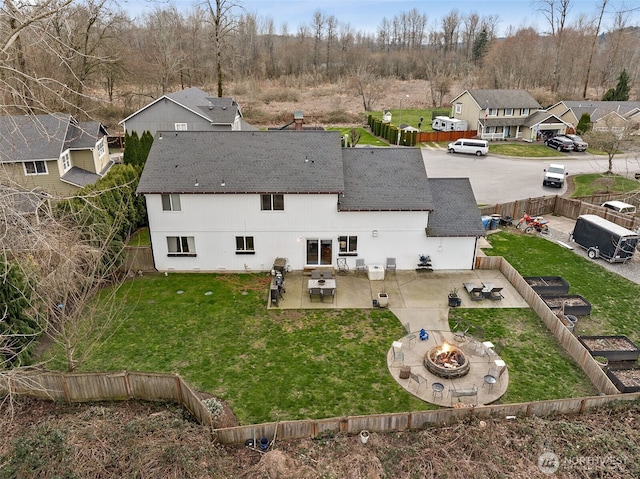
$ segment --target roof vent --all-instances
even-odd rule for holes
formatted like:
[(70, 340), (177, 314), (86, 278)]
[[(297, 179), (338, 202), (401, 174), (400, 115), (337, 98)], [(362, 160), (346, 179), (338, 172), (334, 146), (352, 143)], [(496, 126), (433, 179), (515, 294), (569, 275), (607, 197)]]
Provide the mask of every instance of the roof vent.
[(211, 101), (209, 101), (208, 106), (209, 110), (213, 110), (213, 105)]

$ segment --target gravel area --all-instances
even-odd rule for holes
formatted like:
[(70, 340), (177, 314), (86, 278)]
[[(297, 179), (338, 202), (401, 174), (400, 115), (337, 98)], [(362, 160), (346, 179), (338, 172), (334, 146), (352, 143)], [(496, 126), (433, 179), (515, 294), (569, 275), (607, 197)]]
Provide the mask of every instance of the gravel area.
[[(633, 282), (640, 284), (640, 253), (636, 252), (632, 259), (625, 263), (611, 263), (603, 259), (589, 260), (594, 261), (606, 269), (620, 275)], [(585, 250), (575, 243), (569, 241), (569, 234), (565, 231), (550, 226), (548, 234), (541, 236), (553, 242), (560, 242), (572, 246), (574, 252), (588, 259), (586, 250)], [(554, 221), (551, 218), (551, 223)]]

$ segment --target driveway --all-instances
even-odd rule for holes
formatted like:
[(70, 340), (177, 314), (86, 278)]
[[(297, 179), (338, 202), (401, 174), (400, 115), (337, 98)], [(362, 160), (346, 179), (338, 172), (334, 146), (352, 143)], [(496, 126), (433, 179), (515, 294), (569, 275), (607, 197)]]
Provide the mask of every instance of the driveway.
[[(491, 154), (484, 157), (460, 154), (449, 154), (445, 150), (431, 147), (421, 149), (427, 174), (431, 178), (452, 178), (469, 177), (478, 204), (492, 204), (512, 201), (521, 199), (566, 193), (566, 185), (561, 188), (542, 187), (544, 169), (551, 163), (560, 163), (565, 165), (569, 175), (592, 173), (600, 173), (607, 170), (608, 162), (606, 157), (593, 155), (589, 153), (569, 153), (561, 157), (532, 159), (528, 158), (503, 157)], [(631, 177), (635, 172), (640, 171), (640, 157), (633, 155), (625, 155), (614, 159), (614, 172)]]

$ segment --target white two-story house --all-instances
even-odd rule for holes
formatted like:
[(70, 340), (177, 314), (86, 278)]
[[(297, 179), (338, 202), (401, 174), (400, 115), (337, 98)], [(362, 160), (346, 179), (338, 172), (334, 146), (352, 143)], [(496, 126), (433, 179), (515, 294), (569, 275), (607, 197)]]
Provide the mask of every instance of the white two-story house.
[(421, 254), (430, 255), (434, 269), (473, 269), (477, 239), (485, 233), (468, 178), (428, 180), (420, 150), (409, 148), (342, 148), (339, 132), (284, 131), (279, 132), (162, 132), (156, 136), (137, 189), (146, 199), (155, 266), (160, 271), (269, 271), (276, 257), (287, 258), (291, 267), (298, 270), (320, 266), (336, 266), (338, 258), (345, 258), (351, 270), (359, 257), (368, 264), (383, 264), (388, 256), (396, 258), (398, 269), (415, 269)]

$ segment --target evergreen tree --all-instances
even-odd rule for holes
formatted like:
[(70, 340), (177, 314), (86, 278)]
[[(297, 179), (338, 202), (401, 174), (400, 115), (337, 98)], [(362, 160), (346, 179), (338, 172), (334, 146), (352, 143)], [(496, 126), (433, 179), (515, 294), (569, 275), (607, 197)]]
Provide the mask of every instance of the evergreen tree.
[(625, 68), (621, 73), (618, 79), (618, 82), (615, 88), (609, 89), (604, 95), (602, 99), (604, 101), (628, 101), (629, 99), (630, 86), (629, 85), (629, 76)]
[(133, 131), (130, 135), (127, 131), (125, 134), (124, 145), (124, 149), (123, 160), (124, 164), (131, 165), (135, 166), (139, 164), (139, 158), (140, 140), (136, 131)]
[(30, 288), (19, 269), (7, 261), (4, 256), (0, 256), (0, 302), (3, 306), (0, 318), (0, 370), (9, 367), (29, 365), (35, 342), (41, 331), (37, 321), (27, 313), (30, 306), (29, 297)]
[(472, 59), (475, 64), (479, 64), (487, 51), (489, 46), (489, 41), (487, 32), (484, 26), (474, 41), (472, 52)]
[(591, 126), (591, 121), (589, 113), (583, 113), (580, 118), (578, 124), (576, 128), (577, 134), (581, 135), (590, 130)]

